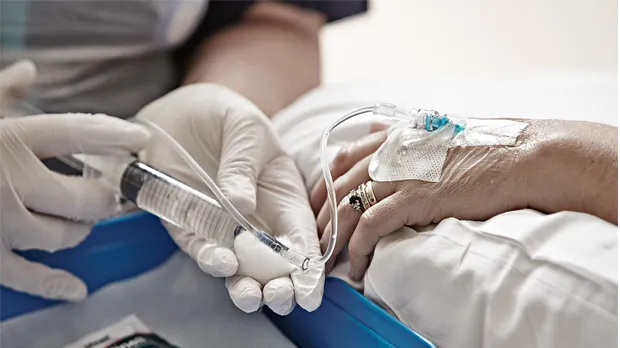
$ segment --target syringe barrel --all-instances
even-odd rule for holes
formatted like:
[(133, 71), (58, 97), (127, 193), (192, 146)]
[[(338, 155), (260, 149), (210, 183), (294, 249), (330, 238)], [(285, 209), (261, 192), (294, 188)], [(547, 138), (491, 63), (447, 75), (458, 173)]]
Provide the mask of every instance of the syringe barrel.
[(234, 232), (238, 224), (227, 212), (223, 210), (217, 201), (181, 182), (139, 161), (135, 160), (127, 166), (122, 175), (120, 183), (120, 190), (123, 197), (135, 203), (138, 207), (155, 215), (187, 231), (196, 233), (208, 238), (210, 234), (217, 234), (218, 240), (228, 247), (232, 246), (234, 238)]
[[(122, 197), (136, 204), (140, 209), (149, 212), (166, 221), (190, 233), (195, 233), (204, 238), (212, 238), (218, 241), (218, 245), (232, 248), (235, 236), (245, 229), (214, 199), (203, 193), (160, 171), (134, 158), (118, 158), (107, 156), (89, 156), (86, 160), (88, 166), (104, 174), (104, 181), (118, 191)], [(289, 248), (262, 230), (254, 229), (251, 232), (264, 244), (301, 270), (307, 270), (309, 263), (309, 258)], [(198, 256), (201, 252), (197, 250)]]

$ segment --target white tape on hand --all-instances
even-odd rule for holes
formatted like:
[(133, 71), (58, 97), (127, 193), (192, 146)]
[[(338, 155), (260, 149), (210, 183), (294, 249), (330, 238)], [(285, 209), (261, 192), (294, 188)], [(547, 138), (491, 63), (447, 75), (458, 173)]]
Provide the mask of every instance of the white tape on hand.
[(375, 181), (382, 182), (412, 179), (435, 182), (439, 180), (442, 170), (455, 130), (455, 124), (448, 124), (433, 132), (415, 128), (409, 125), (402, 125), (390, 132), (388, 138), (377, 151), (374, 155), (369, 166), (370, 177)]
[(527, 123), (507, 120), (496, 120), (474, 119), (470, 119), (465, 122), (465, 126), (464, 130), (456, 135), (452, 142), (452, 147), (460, 146), (464, 147), (471, 146), (514, 146), (519, 136), (528, 125)]
[(414, 127), (409, 122), (401, 122), (391, 127), (388, 131), (388, 138), (375, 153), (372, 158), (368, 169), (370, 177), (375, 181), (382, 182), (409, 180), (420, 180), (430, 182), (439, 182), (449, 149), (453, 147), (492, 146), (514, 146), (519, 136), (529, 124), (522, 122), (503, 120), (470, 119), (459, 124), (465, 128), (461, 131), (456, 133), (456, 124), (452, 122), (432, 132)]

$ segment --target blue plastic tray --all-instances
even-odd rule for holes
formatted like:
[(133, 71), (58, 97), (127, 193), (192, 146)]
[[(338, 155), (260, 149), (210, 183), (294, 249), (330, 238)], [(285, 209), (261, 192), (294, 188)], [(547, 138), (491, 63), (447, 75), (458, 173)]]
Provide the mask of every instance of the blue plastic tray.
[[(153, 268), (167, 260), (178, 249), (157, 218), (149, 214), (140, 212), (98, 224), (86, 240), (77, 247), (54, 253), (31, 251), (19, 253), (29, 259), (46, 264), (52, 267), (68, 270), (83, 279), (91, 293), (112, 282), (129, 279)], [(265, 310), (270, 319), (299, 347), (394, 347), (433, 348), (432, 344), (408, 328), (339, 279), (326, 279), (323, 303), (316, 311), (309, 313), (298, 307), (288, 316), (282, 317)], [(35, 297), (0, 286), (0, 321), (45, 308), (60, 303)]]

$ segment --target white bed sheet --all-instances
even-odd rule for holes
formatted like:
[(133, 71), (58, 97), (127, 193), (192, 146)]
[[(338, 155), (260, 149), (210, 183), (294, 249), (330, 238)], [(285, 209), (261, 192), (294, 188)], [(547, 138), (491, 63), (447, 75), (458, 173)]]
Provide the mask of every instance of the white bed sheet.
[[(363, 283), (352, 283), (348, 278), (348, 265), (345, 254), (330, 276), (341, 278), (359, 289), (410, 327), (424, 335), (440, 347), (550, 347), (617, 346), (617, 226), (587, 215), (567, 212), (548, 216), (532, 211), (524, 210), (500, 215), (483, 224), (449, 219), (423, 233), (405, 228), (381, 240)], [(617, 77), (614, 73), (497, 80), (441, 80), (323, 87), (311, 92), (275, 117), (274, 121), (285, 146), (300, 168), (309, 191), (321, 177), (318, 151), (321, 132), (329, 122), (356, 107), (379, 101), (431, 109), (462, 116), (483, 117), (549, 118), (590, 121), (617, 125)], [(329, 153), (333, 156), (341, 146), (368, 133), (371, 119), (364, 117), (340, 127), (333, 135)]]

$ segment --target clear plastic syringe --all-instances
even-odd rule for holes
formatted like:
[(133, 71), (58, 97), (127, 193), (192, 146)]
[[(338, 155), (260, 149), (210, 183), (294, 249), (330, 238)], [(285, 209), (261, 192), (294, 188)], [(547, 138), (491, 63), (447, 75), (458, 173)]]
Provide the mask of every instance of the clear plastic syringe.
[(309, 259), (305, 256), (289, 248), (278, 241), (266, 232), (256, 228), (248, 223), (246, 227), (243, 221), (238, 221), (213, 198), (150, 166), (132, 157), (122, 158), (111, 156), (94, 156), (90, 155), (85, 158), (86, 166), (94, 169), (102, 175), (107, 183), (116, 189), (123, 198), (134, 203), (141, 209), (151, 213), (168, 222), (188, 231), (199, 233), (203, 231), (217, 234), (225, 237), (221, 241), (227, 246), (232, 246), (235, 236), (245, 230), (249, 231), (264, 244), (298, 268), (305, 271), (308, 267)]

